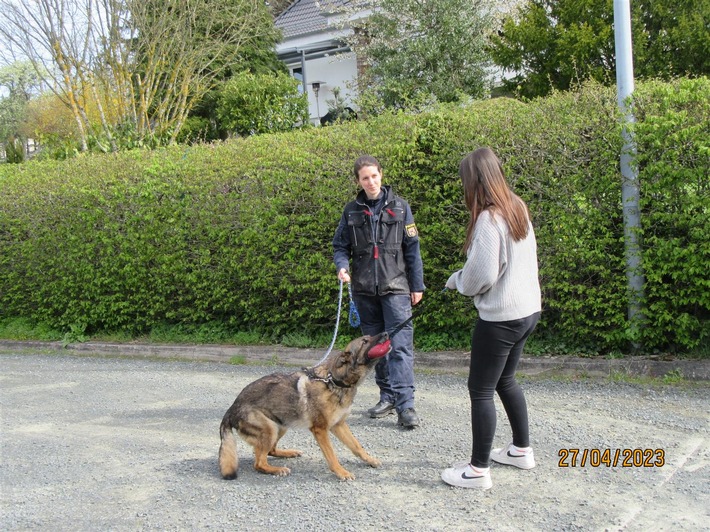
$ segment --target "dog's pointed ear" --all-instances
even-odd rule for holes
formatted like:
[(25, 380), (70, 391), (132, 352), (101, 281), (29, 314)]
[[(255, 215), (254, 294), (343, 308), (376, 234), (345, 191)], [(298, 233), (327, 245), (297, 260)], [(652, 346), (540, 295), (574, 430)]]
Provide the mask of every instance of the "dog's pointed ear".
[(338, 354), (334, 362), (336, 367), (340, 367), (345, 365), (349, 365), (354, 358), (352, 353), (347, 349)]

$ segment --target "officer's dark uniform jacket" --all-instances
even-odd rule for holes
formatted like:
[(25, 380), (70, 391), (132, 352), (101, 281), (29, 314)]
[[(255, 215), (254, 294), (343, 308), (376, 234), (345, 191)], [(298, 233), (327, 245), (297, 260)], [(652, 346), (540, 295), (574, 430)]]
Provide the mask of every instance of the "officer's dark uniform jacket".
[(383, 196), (378, 200), (368, 200), (365, 191), (361, 191), (355, 200), (346, 205), (333, 241), (335, 266), (338, 272), (342, 267), (349, 271), (349, 261), (352, 260), (351, 280), (353, 292), (367, 296), (424, 292), (423, 272), (418, 235), (411, 210), (407, 202), (394, 194), (389, 186), (382, 186)]

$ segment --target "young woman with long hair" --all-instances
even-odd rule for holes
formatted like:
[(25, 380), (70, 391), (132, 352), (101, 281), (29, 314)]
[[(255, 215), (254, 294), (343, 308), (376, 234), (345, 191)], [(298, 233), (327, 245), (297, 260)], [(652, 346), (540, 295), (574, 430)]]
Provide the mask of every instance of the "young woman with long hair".
[[(447, 288), (473, 298), (478, 312), (478, 320), (473, 330), (468, 388), (471, 401), (472, 447), (470, 461), (457, 462), (442, 472), (442, 480), (457, 487), (487, 489), (492, 486), (489, 466), (491, 461), (528, 470), (535, 466), (534, 454), (530, 445), (527, 406), (523, 391), (515, 379), (515, 373), (526, 341), (538, 322), (541, 310), (541, 296), (538, 274), (536, 241), (527, 205), (509, 188), (500, 160), (490, 148), (479, 148), (465, 157), (460, 163), (459, 172), (463, 187), (465, 203), (470, 213), (464, 248), (467, 258), (462, 269), (452, 274), (446, 284)], [(512, 443), (503, 448), (492, 449), (496, 426), (495, 393), (499, 395), (512, 428)]]

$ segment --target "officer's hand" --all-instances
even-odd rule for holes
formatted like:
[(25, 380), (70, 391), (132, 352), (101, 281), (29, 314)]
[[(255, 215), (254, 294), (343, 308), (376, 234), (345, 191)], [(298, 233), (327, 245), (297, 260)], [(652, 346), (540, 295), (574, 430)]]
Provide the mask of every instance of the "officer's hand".
[(345, 268), (341, 268), (339, 272), (338, 273), (338, 278), (342, 281), (346, 283), (350, 283), (352, 281), (348, 272)]

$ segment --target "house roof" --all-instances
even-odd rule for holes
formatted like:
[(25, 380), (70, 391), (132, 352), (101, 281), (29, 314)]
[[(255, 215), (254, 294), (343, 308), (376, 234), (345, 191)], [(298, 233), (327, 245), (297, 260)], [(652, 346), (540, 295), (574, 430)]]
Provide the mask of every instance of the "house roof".
[(285, 40), (286, 39), (319, 32), (328, 28), (328, 17), (329, 15), (342, 10), (342, 8), (350, 4), (351, 0), (295, 0), (287, 9), (276, 18), (275, 23), (276, 27), (281, 29)]

